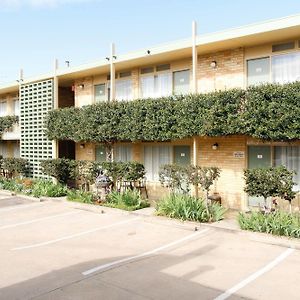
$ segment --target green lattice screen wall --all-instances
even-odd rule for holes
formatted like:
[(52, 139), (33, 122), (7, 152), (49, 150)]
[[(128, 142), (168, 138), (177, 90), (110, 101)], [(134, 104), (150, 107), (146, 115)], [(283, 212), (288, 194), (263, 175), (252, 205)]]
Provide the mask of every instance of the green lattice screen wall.
[(44, 119), (47, 115), (48, 111), (53, 109), (53, 98), (54, 92), (53, 83), (53, 79), (21, 85), (20, 90), (20, 118), (21, 134), (20, 151), (21, 157), (27, 159), (30, 164), (30, 175), (34, 177), (45, 177), (41, 171), (40, 166), (40, 161), (46, 159), (52, 158), (53, 148), (52, 141), (48, 140), (44, 132)]

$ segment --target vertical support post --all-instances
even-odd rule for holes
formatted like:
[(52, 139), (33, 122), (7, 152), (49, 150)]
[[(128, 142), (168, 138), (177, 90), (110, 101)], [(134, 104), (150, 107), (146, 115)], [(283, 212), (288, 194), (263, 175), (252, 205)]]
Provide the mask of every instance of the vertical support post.
[(197, 63), (198, 57), (196, 40), (197, 38), (197, 25), (196, 21), (193, 21), (192, 24), (192, 93), (197, 93), (198, 89), (197, 84)]
[[(58, 80), (57, 75), (58, 65), (58, 61), (55, 57), (54, 63), (54, 67), (53, 86), (53, 108), (56, 109), (58, 108), (59, 104), (59, 95)], [(52, 150), (53, 148), (52, 154), (52, 158), (58, 158), (59, 155), (58, 150), (58, 142), (57, 140), (53, 140), (52, 143)]]
[(114, 63), (115, 55), (115, 47), (114, 43), (111, 43), (110, 52), (110, 101), (114, 101), (115, 99), (115, 67)]
[[(19, 87), (19, 94), (18, 92), (19, 101), (20, 109), (21, 107), (21, 86), (24, 79), (24, 75), (23, 70), (24, 69), (20, 68), (19, 73), (19, 81), (18, 79)], [(21, 149), (22, 147), (22, 136), (21, 134), (20, 142), (19, 142), (20, 158), (23, 158)], [(21, 128), (21, 118), (19, 118), (19, 125), (20, 127), (18, 128)]]
[[(198, 158), (197, 160), (198, 156), (198, 142), (197, 137), (193, 137), (193, 159), (192, 163), (195, 168), (197, 166)], [(193, 195), (196, 197), (198, 197), (198, 185), (194, 185), (193, 188)]]

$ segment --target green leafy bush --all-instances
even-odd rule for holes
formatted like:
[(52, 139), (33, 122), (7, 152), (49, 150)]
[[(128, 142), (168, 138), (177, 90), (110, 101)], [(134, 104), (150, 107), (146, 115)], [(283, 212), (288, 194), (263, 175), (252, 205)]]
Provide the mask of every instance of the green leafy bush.
[(271, 213), (265, 214), (261, 212), (240, 213), (238, 217), (238, 221), (241, 229), (259, 232), (269, 233), (274, 235), (287, 236), (291, 237), (300, 238), (300, 217), (299, 213), (293, 214), (281, 211), (276, 211)]
[(238, 134), (243, 134), (265, 140), (280, 140), (291, 141), (300, 138), (300, 81), (283, 85), (275, 84), (269, 84), (247, 88), (247, 90), (235, 89), (204, 94), (193, 94), (181, 96), (173, 96), (156, 99), (140, 99), (128, 102), (114, 101), (101, 103), (80, 108), (66, 108), (50, 111), (46, 122), (47, 134), (50, 139), (69, 139), (75, 141), (101, 142), (106, 143), (120, 141), (165, 141), (185, 138), (195, 136), (220, 136)]
[(17, 175), (25, 175), (28, 169), (28, 162), (26, 159), (18, 158), (2, 158), (1, 161), (1, 169), (2, 173), (5, 177), (10, 178), (14, 177)]
[(175, 218), (183, 220), (187, 220), (201, 222), (205, 222), (218, 221), (223, 219), (226, 209), (216, 203), (209, 204), (207, 211), (206, 205), (204, 201), (198, 198), (185, 194), (175, 194), (173, 193), (168, 196), (157, 203), (156, 210), (157, 214), (160, 215), (167, 216), (171, 218)]
[(68, 190), (66, 186), (60, 183), (56, 184), (51, 181), (47, 180), (35, 180), (33, 184), (31, 188), (32, 189), (27, 190), (27, 193), (35, 197), (39, 197), (43, 196), (48, 197), (59, 197), (67, 195)]
[(150, 205), (146, 200), (143, 200), (141, 196), (139, 191), (129, 189), (123, 192), (112, 191), (107, 197), (107, 201), (103, 203), (103, 205), (117, 208), (125, 210), (131, 211), (151, 206)]
[(94, 199), (93, 194), (90, 192), (86, 192), (82, 190), (69, 190), (67, 194), (67, 199), (70, 201), (85, 203), (87, 203), (92, 204)]
[(265, 204), (265, 209), (267, 205), (267, 197), (280, 197), (290, 201), (294, 198), (296, 194), (293, 190), (294, 183), (293, 180), (293, 174), (295, 173), (282, 166), (277, 167), (259, 168), (249, 169), (244, 171), (245, 185), (245, 191), (248, 195), (253, 196), (263, 196)]
[(50, 159), (41, 161), (42, 172), (47, 175), (51, 176), (57, 179), (58, 182), (66, 184), (69, 179), (71, 179), (73, 172), (74, 174), (74, 169), (76, 165), (74, 160), (67, 159), (63, 158), (60, 158), (56, 159)]
[(10, 129), (12, 126), (18, 122), (18, 116), (2, 116), (4, 117), (0, 117), (0, 136), (6, 130)]
[(13, 179), (7, 178), (0, 176), (0, 189), (2, 189), (17, 192), (21, 192), (24, 188), (22, 183), (17, 181)]

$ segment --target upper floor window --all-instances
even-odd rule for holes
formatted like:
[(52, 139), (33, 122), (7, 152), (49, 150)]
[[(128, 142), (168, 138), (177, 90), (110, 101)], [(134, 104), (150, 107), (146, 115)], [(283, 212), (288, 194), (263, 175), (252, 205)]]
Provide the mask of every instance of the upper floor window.
[(95, 101), (96, 103), (98, 102), (102, 102), (107, 100), (106, 89), (106, 85), (104, 82), (103, 84), (95, 85), (94, 88)]
[(5, 116), (7, 112), (7, 102), (5, 101), (1, 101), (0, 104), (0, 116)]
[(119, 100), (126, 100), (124, 101), (132, 100), (133, 98), (132, 84), (132, 80), (131, 79), (128, 79), (124, 80), (117, 80), (115, 86), (116, 99)]
[(15, 99), (13, 103), (14, 107), (14, 115), (19, 116), (20, 114), (20, 104), (19, 99)]
[(255, 85), (268, 82), (270, 81), (270, 60), (269, 56), (264, 58), (252, 59), (247, 61), (247, 82), (248, 86), (251, 85)]
[[(171, 72), (170, 71), (154, 73), (155, 74), (148, 75), (146, 71), (150, 70), (154, 71), (153, 68), (145, 68), (141, 70), (141, 74), (147, 74), (142, 76), (140, 80), (140, 97), (145, 98), (155, 98), (167, 96), (174, 94), (184, 94), (189, 93), (190, 89), (190, 71), (186, 70)], [(162, 65), (156, 67), (156, 71), (164, 71), (168, 68), (162, 66), (170, 66), (168, 65)]]
[(286, 83), (295, 81), (300, 80), (300, 52), (294, 52), (294, 53), (278, 55), (272, 57), (272, 81), (276, 83)]

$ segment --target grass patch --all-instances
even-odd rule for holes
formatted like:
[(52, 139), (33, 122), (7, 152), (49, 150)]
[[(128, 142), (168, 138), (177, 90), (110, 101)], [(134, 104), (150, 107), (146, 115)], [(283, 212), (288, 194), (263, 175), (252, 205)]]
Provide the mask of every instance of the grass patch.
[(205, 203), (203, 200), (186, 194), (171, 194), (157, 203), (156, 207), (156, 211), (157, 215), (160, 215), (183, 220), (183, 221), (187, 220), (191, 221), (204, 222), (220, 221), (219, 220), (223, 219), (226, 209), (221, 206), (217, 203), (209, 204), (207, 212)]
[(127, 190), (123, 192), (118, 192), (114, 191), (110, 193), (107, 197), (107, 201), (101, 205), (110, 207), (117, 208), (129, 211), (132, 211), (148, 207), (151, 205), (145, 200), (143, 199), (142, 198), (139, 191), (135, 190)]
[(238, 220), (241, 229), (259, 232), (267, 233), (280, 236), (285, 236), (297, 238), (300, 238), (300, 214), (298, 213), (293, 214), (282, 211), (276, 211), (271, 213), (265, 214), (261, 212), (239, 213)]

